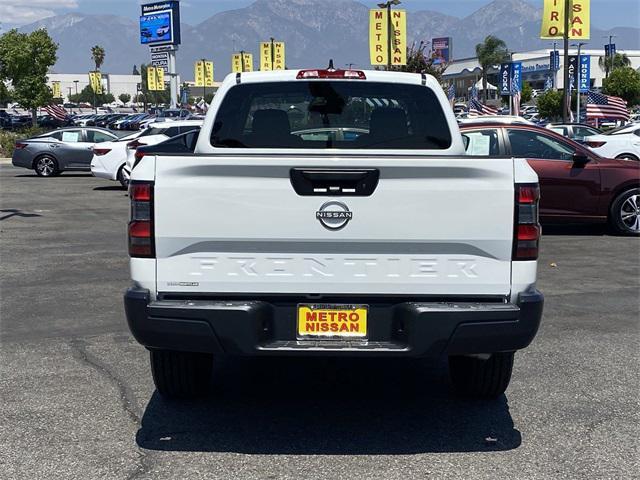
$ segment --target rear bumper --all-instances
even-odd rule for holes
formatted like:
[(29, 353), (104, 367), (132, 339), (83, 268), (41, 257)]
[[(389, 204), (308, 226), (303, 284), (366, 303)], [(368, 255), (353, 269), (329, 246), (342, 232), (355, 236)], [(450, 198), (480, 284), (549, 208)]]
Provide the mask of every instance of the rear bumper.
[(129, 289), (125, 295), (125, 310), (130, 329), (137, 341), (148, 348), (236, 355), (378, 355), (422, 357), (446, 354), (475, 354), (518, 350), (527, 347), (537, 332), (542, 317), (543, 295), (536, 290), (520, 294), (517, 304), (504, 303), (392, 302), (387, 299), (378, 303), (369, 302), (369, 341), (296, 340), (296, 302), (196, 300), (170, 300), (150, 301), (149, 290)]
[(12, 157), (12, 165), (18, 167), (29, 168), (30, 170), (33, 166), (33, 154), (26, 149), (22, 149), (18, 150), (14, 150)]

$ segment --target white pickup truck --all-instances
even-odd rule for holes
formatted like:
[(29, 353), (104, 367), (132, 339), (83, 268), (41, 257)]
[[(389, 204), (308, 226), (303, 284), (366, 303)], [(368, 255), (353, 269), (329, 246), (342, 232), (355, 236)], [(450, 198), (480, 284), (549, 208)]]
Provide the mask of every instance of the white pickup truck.
[(457, 392), (476, 397), (494, 397), (504, 392), (510, 380), (515, 350), (525, 348), (534, 338), (542, 316), (543, 296), (535, 287), (539, 236), (537, 175), (523, 159), (468, 156), (447, 98), (434, 78), (422, 74), (327, 69), (229, 74), (214, 98), (192, 153), (145, 153), (132, 173), (129, 248), (133, 286), (124, 294), (127, 320), (134, 337), (150, 351), (152, 373), (158, 391), (164, 396), (193, 396), (206, 390), (216, 355), (448, 356), (451, 382)]

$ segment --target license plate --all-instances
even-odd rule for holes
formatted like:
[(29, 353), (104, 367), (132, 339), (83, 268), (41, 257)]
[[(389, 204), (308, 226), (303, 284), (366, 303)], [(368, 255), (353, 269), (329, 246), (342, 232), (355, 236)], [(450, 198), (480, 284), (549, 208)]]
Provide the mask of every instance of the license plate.
[(346, 337), (367, 338), (367, 322), (368, 306), (364, 305), (298, 305), (297, 326), (298, 337)]

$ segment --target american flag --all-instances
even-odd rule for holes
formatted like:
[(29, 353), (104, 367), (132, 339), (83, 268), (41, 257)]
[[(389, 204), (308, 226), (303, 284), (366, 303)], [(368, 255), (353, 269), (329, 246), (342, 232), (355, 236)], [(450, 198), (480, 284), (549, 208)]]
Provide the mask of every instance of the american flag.
[(447, 94), (449, 101), (452, 107), (453, 107), (455, 101), (456, 93), (454, 84), (453, 83), (449, 86)]
[(614, 120), (629, 120), (630, 116), (627, 107), (627, 102), (618, 97), (610, 96), (589, 90), (587, 98), (587, 120), (604, 118)]
[(489, 115), (497, 115), (498, 112), (496, 108), (485, 105), (476, 99), (470, 99), (468, 106), (468, 113), (470, 117)]
[(516, 117), (520, 115), (520, 111), (521, 93), (519, 85), (515, 78), (512, 81), (512, 93), (513, 109), (513, 113)]
[(67, 113), (65, 109), (59, 105), (51, 104), (52, 105), (45, 106), (44, 109), (46, 112), (57, 120), (63, 121), (67, 118)]

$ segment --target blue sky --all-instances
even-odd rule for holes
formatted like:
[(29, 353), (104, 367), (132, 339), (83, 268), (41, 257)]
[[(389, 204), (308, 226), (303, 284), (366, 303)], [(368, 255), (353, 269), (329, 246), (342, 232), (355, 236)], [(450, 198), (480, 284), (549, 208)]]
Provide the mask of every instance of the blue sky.
[[(138, 16), (140, 0), (0, 0), (0, 21), (4, 24), (12, 25), (28, 23), (51, 15), (69, 12), (117, 14), (134, 18)], [(617, 26), (640, 26), (640, 0), (592, 0), (592, 23), (599, 28), (611, 28)], [(217, 12), (250, 5), (254, 0), (182, 0), (181, 14), (185, 23), (196, 24)], [(491, 0), (403, 0), (402, 6), (408, 10), (433, 10), (450, 15), (461, 17), (468, 15), (484, 5), (488, 4)], [(529, 0), (528, 3), (538, 7), (542, 6), (543, 0)], [(366, 5), (375, 6), (376, 0), (360, 2)]]

